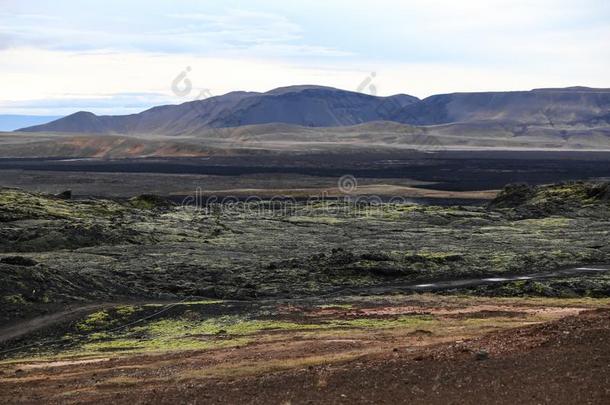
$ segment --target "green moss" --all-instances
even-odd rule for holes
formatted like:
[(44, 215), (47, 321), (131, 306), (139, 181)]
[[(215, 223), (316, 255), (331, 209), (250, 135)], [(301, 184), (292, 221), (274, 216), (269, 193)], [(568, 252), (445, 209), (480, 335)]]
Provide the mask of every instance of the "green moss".
[(15, 295), (10, 295), (2, 297), (2, 298), (5, 303), (17, 305), (27, 305), (27, 302), (24, 297), (20, 294), (13, 294)]
[[(285, 331), (314, 331), (336, 329), (370, 328), (375, 329), (400, 328), (416, 328), (430, 325), (436, 321), (432, 316), (404, 316), (393, 319), (371, 318), (361, 318), (342, 320), (323, 321), (316, 323), (301, 323), (277, 320), (261, 319), (244, 319), (238, 316), (230, 315), (199, 321), (176, 318), (158, 320), (145, 325), (138, 326), (116, 333), (99, 332), (88, 335), (85, 341), (80, 344), (75, 339), (80, 337), (67, 335), (64, 342), (73, 340), (79, 346), (71, 351), (80, 355), (103, 352), (135, 352), (158, 351), (189, 350), (228, 347), (246, 344), (252, 340), (254, 335), (265, 332)], [(93, 330), (109, 323), (109, 314), (105, 311), (99, 311), (91, 315), (77, 325), (78, 330), (83, 331)], [(351, 308), (351, 306), (338, 304), (331, 307)]]
[(437, 321), (431, 316), (421, 316), (402, 316), (395, 319), (362, 318), (332, 321), (330, 324), (337, 327), (346, 327), (382, 329), (391, 328), (397, 328), (429, 326)]
[(494, 253), (496, 254), (492, 254), (489, 258), (490, 262), (494, 269), (502, 269), (507, 267), (515, 258), (515, 254), (505, 253)]
[(572, 224), (573, 220), (567, 218), (551, 216), (551, 217), (532, 219), (528, 219), (516, 222), (516, 224), (534, 228), (534, 229), (542, 227), (546, 228), (555, 227), (566, 227)]
[(119, 306), (114, 308), (114, 310), (119, 316), (126, 317), (130, 316), (137, 311), (135, 307), (133, 306)]
[(179, 339), (171, 338), (166, 339), (158, 338), (145, 340), (135, 339), (117, 339), (106, 341), (88, 343), (84, 345), (76, 351), (82, 355), (94, 352), (126, 352), (130, 353), (164, 351), (194, 350), (198, 350), (240, 346), (248, 344), (251, 339), (241, 338), (236, 338), (224, 340)]
[(89, 315), (86, 319), (82, 321), (77, 324), (77, 329), (84, 332), (87, 332), (102, 328), (110, 326), (112, 322), (110, 316), (107, 311), (99, 311)]
[(242, 320), (238, 317), (234, 316), (226, 316), (207, 320), (200, 322), (184, 320), (168, 319), (154, 322), (140, 328), (136, 328), (136, 330), (147, 333), (154, 337), (174, 337), (200, 335), (215, 335), (219, 334), (236, 335), (247, 335), (257, 333), (261, 331), (278, 330), (317, 329), (323, 326), (312, 324), (301, 324), (297, 323), (268, 320)]
[(543, 295), (547, 290), (548, 288), (543, 284), (539, 282), (531, 282), (530, 287), (533, 292), (537, 294)]
[(0, 189), (0, 217), (9, 220), (44, 218), (71, 219), (96, 219), (102, 217), (112, 217), (126, 212), (126, 208), (120, 204), (110, 201), (104, 200), (81, 202), (83, 201), (63, 200), (40, 194), (32, 193), (11, 189)]
[(128, 202), (132, 207), (143, 210), (151, 210), (157, 208), (167, 208), (171, 206), (171, 203), (167, 200), (159, 196), (150, 194), (145, 194), (130, 199)]

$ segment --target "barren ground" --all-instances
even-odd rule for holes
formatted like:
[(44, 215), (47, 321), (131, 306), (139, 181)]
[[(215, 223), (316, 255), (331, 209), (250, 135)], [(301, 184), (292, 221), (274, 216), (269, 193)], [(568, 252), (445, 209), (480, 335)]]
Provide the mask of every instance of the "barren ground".
[[(609, 403), (610, 289), (610, 184), (577, 182), (537, 187), (509, 185), (487, 206), (444, 206), (407, 203), (355, 204), (350, 199), (289, 204), (280, 210), (268, 201), (242, 205), (176, 206), (162, 197), (145, 195), (129, 199), (75, 199), (0, 188), (0, 403), (546, 403)], [(386, 183), (361, 187), (390, 187), (392, 192), (411, 186)], [(316, 180), (311, 189), (328, 189), (328, 183)], [(237, 183), (224, 190), (235, 191), (243, 188)]]
[[(463, 297), (446, 297), (426, 294), (413, 296), (354, 298), (351, 304), (341, 303), (322, 305), (279, 303), (257, 313), (259, 317), (272, 307), (274, 322), (257, 328), (242, 329), (253, 318), (246, 312), (240, 312), (246, 319), (213, 334), (190, 334), (186, 330), (172, 339), (194, 339), (218, 344), (207, 349), (142, 350), (112, 351), (110, 344), (98, 352), (79, 346), (61, 349), (45, 356), (9, 358), (0, 364), (0, 403), (88, 403), (100, 401), (118, 403), (304, 403), (482, 403), (605, 403), (609, 400), (610, 316), (607, 300), (510, 299)], [(185, 319), (210, 304), (185, 304), (181, 315), (172, 314), (169, 320)]]

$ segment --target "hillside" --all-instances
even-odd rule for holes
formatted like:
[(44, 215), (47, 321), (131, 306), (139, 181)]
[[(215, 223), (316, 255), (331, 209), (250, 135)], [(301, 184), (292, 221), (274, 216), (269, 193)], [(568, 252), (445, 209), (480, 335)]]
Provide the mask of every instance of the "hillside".
[[(180, 104), (155, 107), (138, 114), (119, 116), (98, 116), (92, 113), (82, 111), (46, 124), (28, 127), (20, 130), (26, 132), (56, 132), (129, 135), (134, 134), (189, 135), (201, 133), (211, 128), (221, 128), (280, 123), (304, 127), (332, 127), (349, 126), (378, 121), (392, 121), (411, 125), (426, 126), (444, 124), (473, 124), (485, 130), (489, 129), (495, 132), (498, 125), (533, 125), (550, 127), (554, 130), (579, 129), (588, 131), (592, 128), (607, 127), (610, 123), (610, 90), (575, 87), (560, 89), (537, 89), (530, 91), (463, 93), (434, 95), (422, 100), (406, 95), (379, 97), (321, 86), (290, 86), (269, 91), (265, 93), (245, 92), (233, 92), (220, 96)], [(517, 135), (522, 135), (526, 128), (515, 127), (510, 130)], [(567, 134), (559, 133), (552, 135), (561, 137)]]
[(595, 151), (610, 150), (610, 126), (592, 128), (568, 127), (557, 128), (547, 125), (514, 124), (503, 122), (480, 122), (448, 124), (429, 126), (415, 126), (386, 121), (377, 121), (357, 125), (334, 127), (309, 127), (284, 124), (269, 124), (247, 125), (230, 128), (205, 128), (187, 135), (162, 135), (149, 132), (144, 134), (87, 134), (75, 132), (18, 132), (0, 133), (0, 158), (77, 157), (107, 158), (146, 157), (172, 157), (222, 155), (229, 155), (267, 151), (275, 153), (339, 153), (420, 150), (426, 151), (447, 150), (556, 150)]
[(206, 128), (217, 128), (269, 123), (284, 123), (309, 127), (326, 127), (350, 125), (387, 119), (390, 114), (407, 105), (419, 101), (414, 96), (398, 95), (390, 97), (378, 97), (320, 86), (294, 86), (272, 90), (266, 93), (238, 92), (180, 104), (155, 107), (138, 114), (119, 116), (98, 116), (89, 112), (78, 112), (50, 123), (21, 129), (25, 132), (68, 132), (91, 133), (136, 134), (152, 133), (168, 135), (191, 134)]
[(403, 108), (392, 115), (391, 120), (416, 125), (429, 125), (462, 122), (487, 121), (514, 122), (525, 124), (556, 125), (577, 125), (590, 126), (607, 125), (610, 121), (610, 89), (596, 89), (579, 87), (560, 89), (537, 89), (530, 91), (462, 93), (435, 95)]

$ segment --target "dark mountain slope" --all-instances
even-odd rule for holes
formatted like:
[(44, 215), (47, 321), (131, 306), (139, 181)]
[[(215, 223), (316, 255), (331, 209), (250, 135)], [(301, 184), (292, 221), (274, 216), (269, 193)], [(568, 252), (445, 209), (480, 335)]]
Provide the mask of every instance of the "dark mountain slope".
[(55, 132), (106, 133), (122, 134), (153, 133), (171, 135), (195, 133), (209, 127), (221, 128), (255, 124), (280, 123), (314, 127), (343, 126), (387, 119), (400, 108), (419, 101), (416, 97), (404, 95), (398, 95), (390, 97), (378, 97), (326, 87), (314, 86), (293, 86), (273, 90), (266, 93), (234, 92), (224, 95), (177, 105), (171, 105), (156, 107), (137, 114), (121, 116), (97, 116), (91, 113), (80, 112), (46, 124), (21, 129), (21, 131), (32, 132), (50, 131)]
[(556, 125), (560, 124), (605, 125), (610, 123), (610, 89), (595, 89), (580, 87), (572, 87), (563, 89), (537, 89), (530, 91), (468, 93), (456, 93), (431, 96), (418, 103), (408, 105), (391, 116), (391, 120), (416, 125), (430, 125), (461, 122), (490, 121), (516, 122), (526, 124)]
[(374, 121), (387, 120), (390, 114), (405, 106), (420, 101), (415, 97), (400, 95), (389, 97), (378, 97), (330, 88), (309, 86), (298, 86), (279, 89), (243, 100), (233, 109), (228, 109), (224, 111), (214, 120), (210, 122), (210, 126), (217, 127), (231, 127), (245, 125), (273, 123), (283, 123), (311, 127), (327, 127), (351, 125)]
[(537, 89), (530, 91), (465, 93), (435, 95), (422, 100), (406, 95), (379, 97), (321, 86), (303, 85), (278, 88), (265, 93), (245, 92), (234, 92), (221, 96), (181, 104), (156, 107), (137, 114), (121, 116), (97, 116), (91, 113), (80, 112), (46, 124), (25, 128), (21, 131), (38, 132), (42, 131), (92, 133), (185, 135), (202, 133), (205, 129), (276, 123), (312, 127), (330, 127), (354, 125), (375, 121), (391, 121), (415, 125), (430, 125), (466, 123), (478, 125), (539, 125), (559, 130), (565, 127), (585, 129), (610, 125), (610, 89), (595, 89), (580, 87), (560, 89)]
[(78, 112), (47, 124), (20, 129), (19, 131), (30, 132), (68, 132), (91, 133), (126, 134), (135, 133), (148, 133), (177, 134), (190, 132), (195, 128), (204, 127), (219, 114), (227, 109), (231, 109), (242, 100), (260, 93), (233, 92), (225, 95), (185, 103), (178, 105), (168, 105), (155, 107), (137, 114), (118, 116), (98, 116), (89, 112)]

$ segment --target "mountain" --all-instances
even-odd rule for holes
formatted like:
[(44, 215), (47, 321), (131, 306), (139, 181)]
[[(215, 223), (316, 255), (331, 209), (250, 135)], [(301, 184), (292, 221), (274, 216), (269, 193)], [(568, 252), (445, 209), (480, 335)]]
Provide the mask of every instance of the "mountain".
[[(46, 124), (24, 128), (19, 131), (36, 132), (99, 133), (121, 135), (153, 134), (162, 135), (187, 135), (200, 134), (211, 128), (224, 128), (276, 123), (310, 127), (331, 127), (348, 126), (377, 121), (391, 121), (410, 125), (425, 126), (447, 124), (471, 124), (480, 129), (482, 125), (535, 125), (558, 129), (565, 127), (583, 129), (610, 125), (610, 89), (597, 89), (582, 87), (573, 87), (558, 89), (536, 89), (528, 91), (456, 93), (430, 96), (422, 100), (406, 95), (380, 97), (320, 86), (303, 85), (278, 88), (265, 93), (249, 92), (233, 92), (223, 95), (176, 105), (159, 106), (137, 114), (118, 116), (98, 116), (89, 112), (79, 112)], [(519, 128), (510, 131), (519, 133)]]
[(588, 126), (607, 125), (610, 121), (610, 89), (595, 89), (583, 87), (571, 87), (560, 89), (535, 89), (531, 91), (459, 93), (437, 95), (431, 96), (420, 101), (406, 106), (392, 115), (390, 120), (415, 125), (432, 125), (452, 123), (485, 121), (512, 122), (523, 124), (554, 125), (584, 125)]
[(395, 112), (402, 108), (419, 101), (416, 97), (405, 95), (397, 95), (389, 97), (379, 97), (321, 86), (293, 86), (275, 89), (265, 93), (247, 92), (234, 92), (221, 96), (174, 105), (155, 107), (141, 113), (122, 116), (98, 116), (89, 112), (79, 112), (47, 124), (23, 128), (18, 131), (33, 132), (65, 132), (127, 134), (141, 134), (148, 133), (170, 135), (180, 135), (197, 133), (207, 128), (219, 128), (271, 123), (282, 123), (310, 127), (328, 127), (352, 125), (373, 121), (386, 120)]
[(44, 124), (61, 118), (60, 116), (47, 116), (25, 115), (11, 115), (7, 114), (5, 115), (0, 115), (0, 131), (11, 131), (28, 126)]

